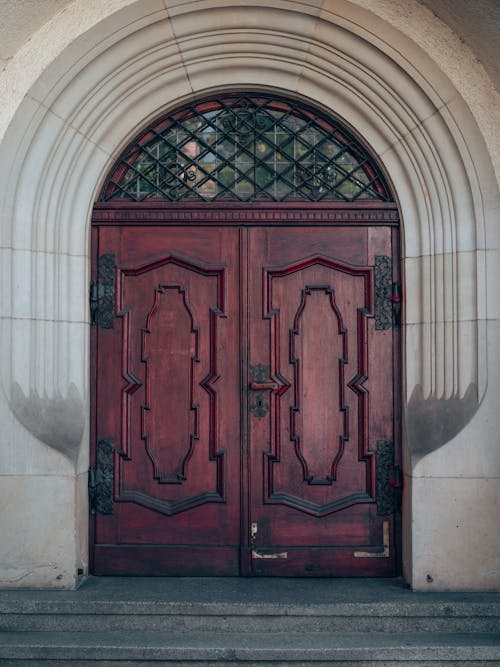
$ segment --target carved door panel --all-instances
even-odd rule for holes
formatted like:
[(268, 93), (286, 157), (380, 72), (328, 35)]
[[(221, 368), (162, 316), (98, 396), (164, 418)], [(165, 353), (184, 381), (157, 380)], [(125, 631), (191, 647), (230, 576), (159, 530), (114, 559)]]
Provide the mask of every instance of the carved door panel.
[(117, 266), (107, 290), (116, 294), (116, 318), (97, 328), (96, 475), (95, 559), (95, 574), (193, 574), (234, 575), (239, 573), (240, 523), (239, 337), (239, 269), (238, 230), (233, 228), (165, 228), (103, 227), (99, 229), (98, 254)]
[[(381, 227), (349, 228), (261, 228), (250, 233), (248, 249), (249, 355), (250, 546), (252, 574), (310, 576), (390, 575), (395, 573), (394, 534), (391, 478), (393, 471), (393, 336), (390, 306), (390, 285), (391, 229)], [(375, 273), (383, 288), (374, 289)]]

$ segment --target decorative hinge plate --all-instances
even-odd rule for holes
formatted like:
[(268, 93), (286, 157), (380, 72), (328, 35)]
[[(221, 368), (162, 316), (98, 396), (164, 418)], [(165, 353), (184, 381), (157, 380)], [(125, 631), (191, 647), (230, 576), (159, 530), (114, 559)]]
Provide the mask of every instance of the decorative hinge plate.
[(377, 516), (390, 516), (395, 512), (400, 510), (402, 497), (402, 478), (401, 467), (394, 465), (394, 445), (393, 441), (385, 440), (377, 440), (376, 467), (376, 482)]
[(114, 463), (114, 450), (112, 439), (102, 439), (97, 442), (96, 451), (96, 465), (89, 468), (89, 475), (88, 479), (90, 512), (93, 514), (113, 514), (113, 508)]
[(392, 281), (392, 261), (390, 257), (379, 255), (375, 257), (375, 330), (385, 330), (389, 329), (393, 326), (399, 328), (401, 321), (401, 289), (400, 284)]
[(112, 252), (100, 256), (98, 262), (98, 275), (100, 280), (91, 283), (90, 287), (89, 296), (91, 324), (104, 328), (114, 328), (115, 299), (115, 256)]

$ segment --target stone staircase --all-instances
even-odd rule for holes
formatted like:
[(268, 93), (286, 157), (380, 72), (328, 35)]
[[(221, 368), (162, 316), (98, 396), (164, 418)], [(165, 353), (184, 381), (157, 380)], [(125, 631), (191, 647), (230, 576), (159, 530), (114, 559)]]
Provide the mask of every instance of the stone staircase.
[(399, 580), (341, 579), (246, 579), (91, 578), (77, 591), (0, 591), (0, 665), (96, 666), (197, 665), (292, 667), (338, 665), (353, 667), (438, 666), (500, 666), (500, 594), (465, 594), (413, 593)]

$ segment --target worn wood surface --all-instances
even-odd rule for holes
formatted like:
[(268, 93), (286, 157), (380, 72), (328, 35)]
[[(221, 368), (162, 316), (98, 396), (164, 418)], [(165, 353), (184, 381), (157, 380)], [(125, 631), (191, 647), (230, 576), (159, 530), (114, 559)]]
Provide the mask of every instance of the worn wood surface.
[(165, 224), (148, 225), (142, 210), (139, 224), (131, 224), (132, 208), (126, 225), (108, 224), (98, 216), (94, 229), (93, 258), (109, 252), (116, 256), (116, 317), (113, 329), (93, 329), (94, 440), (109, 439), (115, 444), (113, 514), (96, 514), (92, 526), (95, 574), (192, 575), (363, 576), (395, 574), (397, 563), (394, 516), (378, 516), (376, 499), (377, 440), (398, 440), (394, 428), (395, 345), (393, 329), (376, 330), (374, 314), (374, 256), (393, 256), (392, 228), (381, 225), (286, 225), (210, 224), (182, 226), (170, 223), (164, 210)]

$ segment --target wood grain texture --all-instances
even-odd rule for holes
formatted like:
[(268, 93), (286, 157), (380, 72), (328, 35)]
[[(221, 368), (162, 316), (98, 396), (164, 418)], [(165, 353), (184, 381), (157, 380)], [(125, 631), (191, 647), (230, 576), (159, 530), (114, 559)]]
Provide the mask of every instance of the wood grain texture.
[[(114, 252), (116, 259), (116, 327), (93, 331), (95, 439), (110, 438), (115, 443), (113, 513), (93, 518), (94, 573), (142, 575), (389, 576), (397, 572), (394, 516), (377, 516), (377, 441), (394, 441), (398, 458), (398, 442), (394, 428), (394, 390), (398, 364), (393, 329), (375, 329), (375, 255), (392, 256), (392, 229), (388, 226), (322, 226), (146, 225), (141, 224), (121, 226), (95, 221), (93, 257)], [(359, 558), (359, 553), (374, 553), (376, 557)]]

